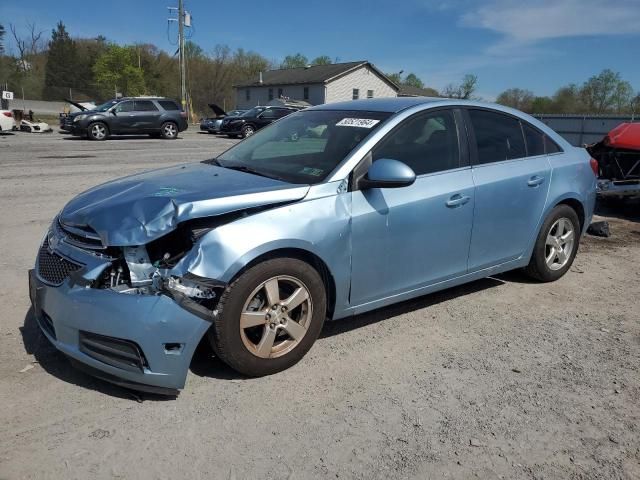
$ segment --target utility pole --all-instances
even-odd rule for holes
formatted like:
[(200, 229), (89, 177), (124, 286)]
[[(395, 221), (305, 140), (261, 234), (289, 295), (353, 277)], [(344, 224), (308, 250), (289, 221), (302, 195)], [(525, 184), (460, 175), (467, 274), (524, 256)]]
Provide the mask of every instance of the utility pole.
[(186, 63), (184, 47), (184, 4), (183, 0), (178, 0), (179, 5), (178, 8), (179, 43), (180, 57), (180, 69), (181, 91), (181, 102), (183, 110), (186, 111)]
[(178, 25), (178, 52), (179, 60), (180, 82), (180, 88), (181, 104), (184, 111), (187, 112), (187, 98), (186, 75), (185, 39), (185, 27), (191, 27), (191, 17), (189, 13), (185, 12), (184, 5), (184, 0), (178, 0), (178, 7), (168, 7), (169, 10), (174, 12), (177, 14), (177, 18), (169, 18), (168, 22), (177, 21)]

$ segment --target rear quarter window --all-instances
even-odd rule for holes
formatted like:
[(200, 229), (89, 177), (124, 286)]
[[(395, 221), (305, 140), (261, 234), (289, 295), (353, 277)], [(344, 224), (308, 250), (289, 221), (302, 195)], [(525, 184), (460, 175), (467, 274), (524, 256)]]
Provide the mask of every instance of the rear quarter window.
[(163, 100), (158, 102), (163, 109), (167, 111), (178, 111), (181, 109), (180, 108), (175, 102), (167, 100)]
[(546, 135), (544, 135), (545, 151), (548, 154), (558, 153), (563, 152), (563, 150), (556, 142), (551, 139)]
[(527, 156), (537, 156), (545, 154), (545, 135), (530, 125), (525, 122), (522, 122), (522, 126), (525, 137), (527, 152)]

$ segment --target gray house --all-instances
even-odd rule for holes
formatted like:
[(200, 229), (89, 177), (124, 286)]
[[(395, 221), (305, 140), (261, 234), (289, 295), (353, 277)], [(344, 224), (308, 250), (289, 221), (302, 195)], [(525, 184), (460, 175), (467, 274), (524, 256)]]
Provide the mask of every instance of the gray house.
[(234, 86), (236, 90), (236, 108), (248, 108), (258, 105), (266, 105), (275, 100), (283, 98), (307, 102), (312, 105), (357, 99), (380, 97), (396, 97), (399, 87), (388, 78), (372, 64), (367, 61), (354, 62), (325, 65), (311, 66), (300, 68), (265, 71), (253, 80)]

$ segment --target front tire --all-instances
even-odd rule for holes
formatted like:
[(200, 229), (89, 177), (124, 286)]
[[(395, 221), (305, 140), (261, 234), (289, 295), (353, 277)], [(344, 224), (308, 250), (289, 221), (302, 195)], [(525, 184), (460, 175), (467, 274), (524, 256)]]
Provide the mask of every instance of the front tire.
[(209, 332), (209, 339), (217, 356), (235, 370), (248, 376), (262, 376), (277, 373), (294, 365), (305, 355), (320, 334), (326, 315), (326, 295), (323, 282), (317, 271), (307, 263), (293, 258), (277, 258), (260, 263), (246, 271), (225, 290), (217, 306), (218, 313)]
[(178, 135), (178, 125), (173, 122), (164, 122), (161, 127), (161, 134), (162, 138), (170, 140), (176, 139)]
[(242, 127), (241, 134), (242, 138), (246, 138), (254, 134), (255, 133), (255, 129), (253, 126), (249, 125), (246, 125)]
[(542, 282), (549, 282), (557, 280), (565, 274), (571, 266), (577, 253), (580, 237), (580, 222), (577, 214), (570, 206), (562, 204), (557, 206), (552, 210), (543, 224), (536, 240), (531, 260), (525, 271), (530, 277)]
[(94, 122), (89, 125), (87, 129), (87, 137), (91, 140), (98, 141), (102, 141), (107, 139), (109, 135), (108, 127), (104, 123), (100, 122)]

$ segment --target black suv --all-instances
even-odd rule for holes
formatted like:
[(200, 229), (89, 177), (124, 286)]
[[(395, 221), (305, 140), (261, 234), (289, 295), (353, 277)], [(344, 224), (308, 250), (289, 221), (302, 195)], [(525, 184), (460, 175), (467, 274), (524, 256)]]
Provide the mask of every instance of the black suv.
[(223, 118), (220, 128), (220, 133), (226, 134), (230, 137), (234, 138), (239, 135), (245, 138), (251, 135), (256, 131), (273, 122), (294, 112), (299, 110), (295, 108), (283, 107), (262, 106), (253, 108), (239, 116)]
[(132, 134), (148, 134), (155, 137), (162, 137), (166, 139), (176, 139), (179, 132), (186, 130), (188, 126), (185, 113), (180, 107), (178, 103), (170, 99), (155, 97), (126, 97), (108, 101), (94, 109), (75, 113), (65, 117), (63, 130), (69, 131), (74, 135), (82, 136), (86, 135), (90, 140), (104, 140), (113, 134), (123, 135)]

